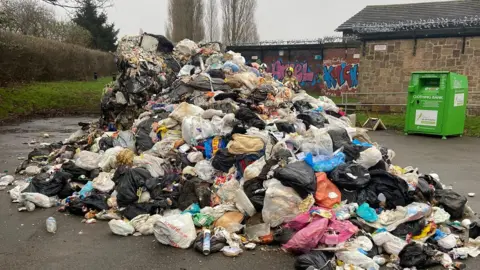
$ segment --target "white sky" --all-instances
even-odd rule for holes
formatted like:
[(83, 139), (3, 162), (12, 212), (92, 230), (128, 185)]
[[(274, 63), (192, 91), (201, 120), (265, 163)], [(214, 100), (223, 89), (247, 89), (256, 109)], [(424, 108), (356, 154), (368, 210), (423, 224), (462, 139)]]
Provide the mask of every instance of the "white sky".
[[(345, 0), (341, 1), (329, 0), (258, 0), (256, 19), (261, 40), (292, 39), (310, 39), (339, 34), (334, 32), (335, 28), (368, 5), (380, 5), (425, 2), (434, 2), (439, 0)], [(120, 29), (119, 37), (127, 34), (132, 35), (138, 34), (141, 27), (145, 32), (157, 34), (164, 34), (165, 24), (167, 17), (167, 0), (113, 0), (114, 6), (107, 9), (109, 21), (115, 23), (116, 27)], [(64, 10), (58, 8), (58, 14), (65, 14)]]

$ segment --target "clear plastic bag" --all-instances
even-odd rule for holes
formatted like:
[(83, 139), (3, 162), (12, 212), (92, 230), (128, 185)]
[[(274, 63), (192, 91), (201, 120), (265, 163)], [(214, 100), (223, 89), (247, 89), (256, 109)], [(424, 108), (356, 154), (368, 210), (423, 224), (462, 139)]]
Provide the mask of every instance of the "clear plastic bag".
[(202, 118), (198, 116), (190, 116), (184, 118), (182, 124), (182, 136), (186, 143), (192, 145), (196, 145), (199, 140), (207, 139), (208, 138), (217, 135), (217, 131), (215, 126), (213, 125), (211, 121)]
[(335, 254), (337, 258), (338, 259), (342, 261), (346, 264), (350, 264), (361, 267), (364, 269), (373, 270), (379, 270), (380, 268), (381, 267), (370, 258), (359, 251), (357, 250), (350, 250), (348, 251), (340, 251), (335, 253)]
[(204, 111), (203, 109), (199, 107), (189, 103), (183, 102), (175, 108), (175, 110), (171, 113), (169, 117), (181, 123), (182, 123), (185, 117), (192, 116), (199, 116), (203, 115)]
[(133, 162), (134, 166), (141, 167), (147, 169), (153, 177), (157, 177), (164, 176), (165, 172), (162, 166), (164, 164), (164, 160), (162, 159), (149, 154), (143, 154), (139, 156), (135, 156), (134, 160)]
[(243, 176), (245, 180), (246, 181), (250, 180), (258, 176), (261, 172), (263, 168), (266, 164), (265, 157), (260, 158), (260, 159), (249, 165), (245, 168)]
[(197, 163), (194, 168), (195, 172), (199, 178), (205, 181), (212, 183), (213, 179), (213, 176), (215, 172), (215, 170), (212, 166), (211, 162), (206, 160), (202, 160)]
[(90, 171), (95, 169), (99, 167), (100, 154), (99, 156), (99, 154), (88, 151), (82, 151), (75, 155), (75, 165), (85, 170)]
[(276, 179), (271, 179), (268, 184), (264, 203), (264, 207), (262, 211), (262, 215), (264, 222), (269, 224), (272, 228), (280, 225), (293, 219), (300, 213), (299, 206), (302, 202), (302, 199), (296, 192), (293, 188), (287, 187), (281, 184), (281, 182)]

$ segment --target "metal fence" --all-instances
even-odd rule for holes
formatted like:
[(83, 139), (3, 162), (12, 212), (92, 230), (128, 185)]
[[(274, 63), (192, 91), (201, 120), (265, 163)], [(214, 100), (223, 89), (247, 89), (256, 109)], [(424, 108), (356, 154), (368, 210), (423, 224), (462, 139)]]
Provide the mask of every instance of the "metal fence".
[[(382, 93), (374, 92), (359, 93), (357, 92), (341, 92), (341, 101), (340, 106), (344, 107), (345, 111), (351, 110), (358, 111), (371, 111), (374, 106), (384, 106), (401, 107), (404, 112), (407, 101), (407, 94), (406, 90), (405, 92), (380, 92)], [(469, 91), (468, 93), (467, 110), (477, 110), (479, 111), (472, 114), (479, 115), (480, 113), (480, 91)], [(376, 102), (376, 100), (382, 99), (389, 100), (393, 96), (401, 96), (402, 102)]]

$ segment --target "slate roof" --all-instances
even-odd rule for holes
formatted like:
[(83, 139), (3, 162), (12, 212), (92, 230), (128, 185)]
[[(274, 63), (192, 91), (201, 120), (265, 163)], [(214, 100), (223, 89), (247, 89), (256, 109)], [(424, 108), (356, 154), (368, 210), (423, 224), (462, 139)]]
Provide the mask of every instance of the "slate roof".
[(394, 23), (402, 21), (414, 21), (440, 18), (451, 19), (459, 19), (476, 15), (480, 18), (480, 0), (459, 0), (455, 1), (432, 2), (408, 4), (384, 5), (377, 5), (367, 6), (362, 10), (338, 27), (336, 31), (352, 30), (352, 26), (356, 24), (371, 23)]

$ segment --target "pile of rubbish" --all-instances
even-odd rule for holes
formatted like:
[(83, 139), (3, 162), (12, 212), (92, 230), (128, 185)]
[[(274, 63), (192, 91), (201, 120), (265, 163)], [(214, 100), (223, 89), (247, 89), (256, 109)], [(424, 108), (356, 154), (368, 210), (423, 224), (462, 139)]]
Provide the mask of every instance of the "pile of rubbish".
[(79, 123), (80, 129), (63, 142), (48, 144), (33, 150), (17, 170), (18, 176), (3, 176), (0, 180), (0, 189), (14, 183), (15, 187), (8, 191), (12, 201), (18, 203), (19, 211), (34, 211), (36, 207), (58, 207), (60, 211), (83, 217), (86, 224), (106, 219), (113, 234), (120, 235), (153, 235), (162, 244), (184, 249), (192, 247), (205, 255), (221, 251), (225, 256), (236, 256), (259, 245), (276, 245), (297, 256), (295, 269), (379, 269), (383, 264), (397, 269), (441, 265), (446, 268), (465, 267), (457, 261), (480, 255), (480, 229), (466, 198), (441, 183), (438, 174), (421, 174), (415, 167), (402, 168), (394, 165), (394, 151), (371, 141), (365, 130), (355, 127), (342, 110), (326, 97), (315, 98), (302, 91), (296, 93), (234, 52), (221, 52), (220, 45), (213, 43), (200, 45), (186, 39), (174, 45), (161, 36), (145, 34), (140, 37), (125, 38), (120, 42), (118, 54), (119, 75), (117, 80), (106, 87), (102, 103), (102, 117), (97, 123)]

